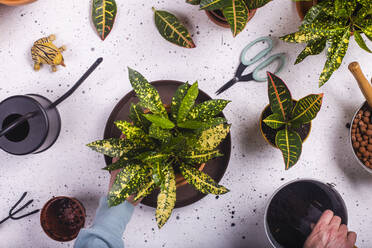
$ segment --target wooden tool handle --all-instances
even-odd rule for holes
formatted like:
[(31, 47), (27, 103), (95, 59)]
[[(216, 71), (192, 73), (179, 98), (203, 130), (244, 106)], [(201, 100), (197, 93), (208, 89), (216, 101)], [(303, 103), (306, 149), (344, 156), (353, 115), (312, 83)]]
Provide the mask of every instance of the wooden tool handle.
[(351, 62), (348, 67), (357, 81), (360, 88), (364, 96), (367, 101), (369, 106), (372, 107), (372, 86), (364, 75), (362, 71), (358, 62)]

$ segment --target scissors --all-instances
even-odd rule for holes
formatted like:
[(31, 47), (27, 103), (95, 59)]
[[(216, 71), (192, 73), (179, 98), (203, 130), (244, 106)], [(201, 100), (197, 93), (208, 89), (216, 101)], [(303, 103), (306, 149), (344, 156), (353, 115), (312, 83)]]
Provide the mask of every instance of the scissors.
[[(280, 72), (285, 64), (285, 54), (281, 53), (275, 54), (269, 57), (259, 64), (253, 71), (254, 72), (244, 75), (242, 75), (246, 68), (263, 58), (272, 50), (273, 46), (273, 40), (269, 37), (260, 37), (247, 45), (243, 50), (241, 54), (241, 62), (235, 74), (235, 77), (221, 87), (221, 88), (216, 91), (217, 96), (218, 95), (225, 91), (238, 82), (246, 82), (254, 80), (258, 82), (264, 82), (268, 79), (264, 78), (260, 78), (258, 75), (258, 72), (272, 63), (273, 61), (277, 60), (281, 61), (274, 73), (275, 74)], [(261, 51), (254, 57), (250, 59), (247, 59), (246, 56), (250, 48), (261, 41), (267, 43), (268, 47)]]
[(20, 199), (17, 202), (10, 210), (8, 215), (9, 216), (2, 220), (0, 220), (0, 224), (2, 224), (9, 219), (16, 220), (22, 219), (23, 218), (34, 214), (40, 211), (39, 210), (39, 209), (33, 211), (17, 217), (15, 215), (30, 205), (33, 201), (33, 199), (27, 202), (22, 206), (19, 209), (15, 210), (15, 209), (22, 201), (26, 196), (28, 192), (24, 192)]

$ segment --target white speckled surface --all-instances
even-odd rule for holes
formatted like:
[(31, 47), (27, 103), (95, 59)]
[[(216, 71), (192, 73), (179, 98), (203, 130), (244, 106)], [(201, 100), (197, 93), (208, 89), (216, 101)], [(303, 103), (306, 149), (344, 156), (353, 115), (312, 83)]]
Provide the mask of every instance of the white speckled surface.
[[(63, 125), (60, 137), (54, 146), (42, 154), (19, 157), (0, 152), (0, 218), (6, 215), (8, 210), (26, 189), (35, 200), (34, 208), (41, 208), (51, 196), (62, 195), (75, 196), (86, 205), (90, 225), (99, 197), (106, 193), (108, 182), (108, 174), (100, 169), (104, 164), (102, 156), (89, 150), (84, 144), (102, 137), (105, 122), (115, 104), (130, 90), (126, 67), (130, 66), (142, 72), (149, 80), (170, 79), (185, 81), (199, 80), (201, 89), (211, 94), (232, 77), (237, 66), (240, 52), (247, 43), (258, 37), (271, 34), (274, 38), (296, 30), (299, 22), (293, 3), (289, 0), (275, 1), (259, 10), (243, 32), (234, 40), (229, 30), (220, 28), (208, 20), (206, 15), (195, 7), (185, 4), (183, 0), (165, 1), (134, 0), (128, 1), (118, 0), (118, 14), (115, 27), (105, 42), (101, 41), (93, 29), (90, 20), (90, 1), (73, 0), (55, 1), (40, 0), (34, 4), (15, 8), (0, 6), (0, 76), (0, 100), (15, 94), (39, 93), (54, 100), (68, 89), (97, 57), (104, 56), (103, 64), (76, 93), (59, 107)], [(348, 141), (348, 130), (345, 126), (363, 100), (356, 83), (347, 69), (348, 63), (358, 59), (369, 79), (372, 74), (372, 63), (371, 56), (357, 47), (356, 43), (352, 41), (341, 68), (322, 89), (317, 88), (317, 79), (325, 60), (325, 54), (309, 58), (299, 65), (292, 65), (303, 45), (286, 44), (276, 39), (275, 52), (287, 52), (289, 64), (280, 75), (287, 83), (295, 99), (311, 93), (325, 92), (323, 108), (314, 122), (311, 134), (305, 144), (300, 162), (289, 171), (284, 171), (281, 153), (265, 143), (259, 132), (258, 119), (261, 111), (268, 102), (265, 84), (253, 83), (237, 85), (221, 97), (234, 100), (226, 109), (225, 114), (232, 124), (233, 149), (230, 164), (221, 183), (231, 189), (231, 193), (217, 199), (213, 196), (208, 196), (194, 205), (175, 210), (172, 217), (162, 230), (157, 230), (154, 218), (154, 210), (147, 207), (138, 207), (124, 235), (126, 247), (171, 247), (186, 248), (213, 247), (218, 248), (269, 247), (263, 228), (264, 208), (270, 196), (279, 185), (297, 178), (310, 177), (336, 184), (349, 209), (350, 228), (358, 232), (358, 247), (372, 247), (370, 231), (372, 227), (371, 206), (372, 176), (367, 174), (354, 160)], [(59, 243), (48, 238), (41, 229), (38, 214), (22, 221), (9, 221), (0, 227), (0, 248), (72, 247), (73, 243)], [(173, 45), (163, 40), (157, 32), (153, 23), (151, 6), (172, 11), (184, 20), (187, 16), (189, 29), (193, 34), (197, 48), (188, 50)], [(68, 48), (64, 55), (67, 66), (53, 74), (47, 66), (38, 72), (33, 71), (30, 53), (30, 48), (34, 40), (52, 33), (57, 35), (56, 45), (65, 44)]]

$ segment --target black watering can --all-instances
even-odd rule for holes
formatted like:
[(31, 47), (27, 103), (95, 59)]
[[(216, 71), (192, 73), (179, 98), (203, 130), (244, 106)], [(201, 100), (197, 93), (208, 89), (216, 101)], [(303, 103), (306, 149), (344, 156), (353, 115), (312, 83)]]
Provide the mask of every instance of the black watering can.
[(53, 145), (59, 135), (61, 127), (61, 119), (58, 111), (56, 107), (73, 93), (98, 66), (104, 60), (100, 57), (77, 82), (70, 90), (54, 102), (52, 102), (45, 97), (37, 94), (18, 95), (9, 97), (0, 103), (0, 148), (11, 154), (18, 155), (24, 155), (34, 153), (39, 153), (46, 150)]

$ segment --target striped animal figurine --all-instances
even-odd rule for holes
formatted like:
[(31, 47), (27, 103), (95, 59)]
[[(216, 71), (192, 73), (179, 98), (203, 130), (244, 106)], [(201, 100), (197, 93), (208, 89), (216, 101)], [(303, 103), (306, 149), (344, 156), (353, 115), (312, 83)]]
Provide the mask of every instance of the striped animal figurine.
[(64, 46), (57, 48), (52, 42), (56, 39), (55, 35), (50, 35), (50, 36), (42, 38), (36, 41), (31, 49), (32, 59), (34, 62), (34, 70), (37, 71), (39, 70), (42, 64), (46, 64), (51, 65), (53, 73), (57, 71), (57, 65), (60, 65), (65, 66), (64, 61), (64, 59), (61, 53), (62, 52), (66, 50), (66, 47)]

